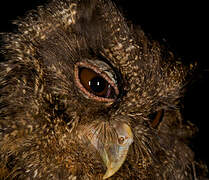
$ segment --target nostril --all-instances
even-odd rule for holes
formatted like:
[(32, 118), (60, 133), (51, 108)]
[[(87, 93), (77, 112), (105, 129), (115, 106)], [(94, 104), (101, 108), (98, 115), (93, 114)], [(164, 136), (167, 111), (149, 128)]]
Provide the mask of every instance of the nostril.
[(120, 137), (119, 136), (118, 141), (119, 144), (123, 144), (125, 140), (125, 137)]

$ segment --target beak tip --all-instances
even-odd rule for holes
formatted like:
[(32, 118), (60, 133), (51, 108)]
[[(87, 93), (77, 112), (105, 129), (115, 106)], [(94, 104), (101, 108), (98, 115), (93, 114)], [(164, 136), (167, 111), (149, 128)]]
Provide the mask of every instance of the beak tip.
[(106, 179), (112, 176), (115, 172), (112, 171), (108, 169), (103, 177), (103, 179)]
[(103, 177), (103, 180), (108, 179), (106, 178), (110, 177), (105, 174)]
[(105, 175), (104, 173), (103, 179), (106, 179), (114, 175), (120, 168), (123, 163), (116, 164), (112, 163), (114, 164), (110, 164), (107, 169)]

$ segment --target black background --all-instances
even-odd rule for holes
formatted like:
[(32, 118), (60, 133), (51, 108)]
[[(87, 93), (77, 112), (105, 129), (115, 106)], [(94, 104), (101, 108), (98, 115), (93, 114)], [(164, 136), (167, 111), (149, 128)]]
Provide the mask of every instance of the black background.
[[(209, 128), (208, 124), (209, 118), (209, 73), (208, 26), (208, 15), (207, 10), (208, 4), (197, 1), (180, 2), (176, 1), (165, 1), (167, 2), (157, 1), (154, 2), (146, 0), (142, 1), (138, 0), (115, 0), (116, 4), (120, 4), (126, 15), (129, 18), (134, 22), (140, 25), (144, 31), (155, 39), (165, 43), (180, 57), (186, 62), (195, 61), (199, 63), (202, 70), (199, 74), (196, 82), (185, 95), (185, 118), (188, 119), (197, 125), (199, 129), (199, 134), (195, 136), (193, 148), (196, 150), (196, 156), (204, 161), (209, 165), (209, 148), (208, 144), (209, 132)], [(0, 32), (6, 32), (11, 31), (16, 27), (10, 23), (19, 16), (23, 16), (28, 10), (33, 9), (38, 5), (39, 5), (47, 1), (45, 0), (40, 0), (20, 1), (8, 0), (0, 3), (0, 15), (1, 21)]]

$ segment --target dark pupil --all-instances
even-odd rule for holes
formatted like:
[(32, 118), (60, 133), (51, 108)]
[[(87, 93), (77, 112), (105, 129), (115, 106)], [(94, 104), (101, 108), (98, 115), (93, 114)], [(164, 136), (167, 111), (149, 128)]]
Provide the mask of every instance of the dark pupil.
[(105, 80), (101, 77), (97, 77), (93, 78), (93, 79), (89, 81), (89, 85), (92, 91), (97, 92), (95, 93), (99, 93), (105, 90), (106, 86), (106, 80)]

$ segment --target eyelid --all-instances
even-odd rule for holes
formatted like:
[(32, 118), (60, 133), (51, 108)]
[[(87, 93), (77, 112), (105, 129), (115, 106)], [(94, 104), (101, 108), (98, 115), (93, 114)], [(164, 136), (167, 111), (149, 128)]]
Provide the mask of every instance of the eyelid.
[[(114, 73), (113, 75), (110, 71), (107, 70), (111, 68), (106, 65), (105, 64), (102, 60), (100, 65), (98, 61), (85, 60), (87, 61), (82, 61), (75, 64), (75, 80), (76, 84), (84, 93), (87, 97), (101, 102), (113, 102), (116, 100), (112, 98), (106, 98), (97, 96), (91, 93), (87, 90), (85, 89), (81, 83), (79, 76), (79, 68), (83, 68), (82, 67), (91, 69), (92, 70), (96, 73), (98, 74), (108, 82), (114, 90), (115, 95), (118, 96), (119, 92), (116, 82), (116, 80), (112, 77), (114, 77)], [(93, 64), (97, 64), (99, 66), (97, 66)], [(102, 65), (104, 66), (100, 67), (102, 63)]]

